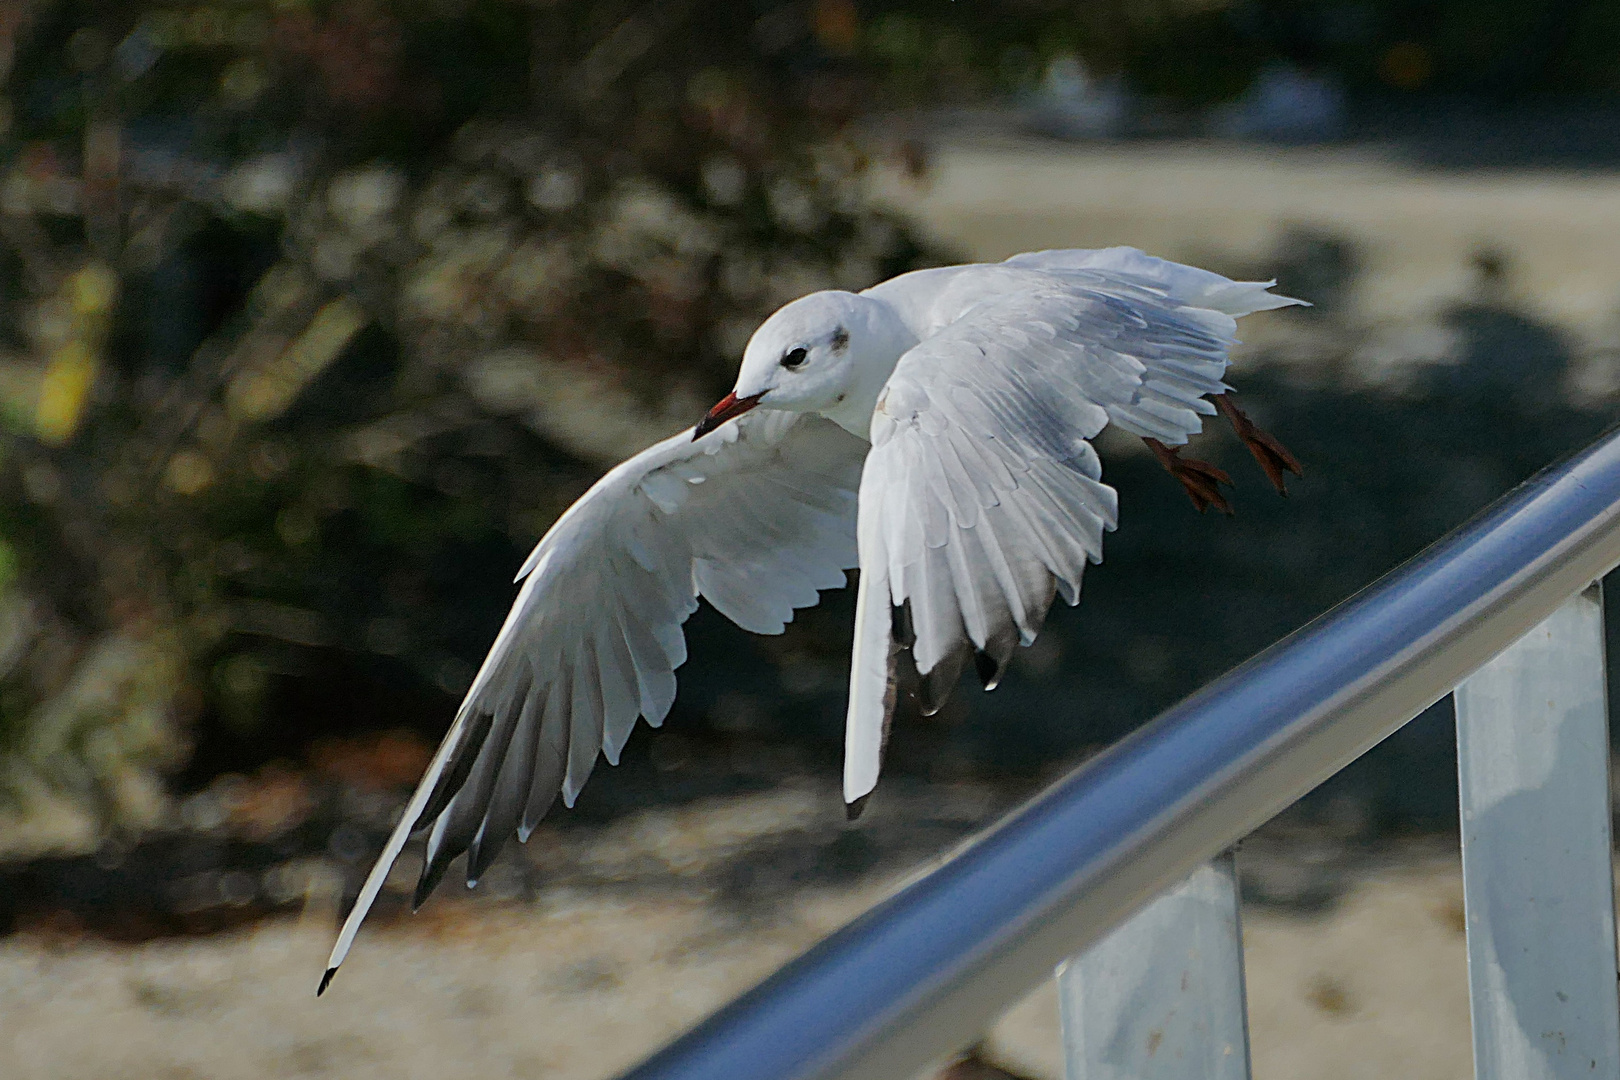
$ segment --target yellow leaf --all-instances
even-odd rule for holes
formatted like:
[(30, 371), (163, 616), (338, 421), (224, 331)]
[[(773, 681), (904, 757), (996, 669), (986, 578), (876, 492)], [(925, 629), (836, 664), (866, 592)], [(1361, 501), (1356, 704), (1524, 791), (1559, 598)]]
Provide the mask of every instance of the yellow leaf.
[(277, 357), (262, 365), (244, 372), (231, 382), (226, 393), (228, 409), (234, 418), (249, 421), (263, 421), (281, 415), (310, 383), (335, 360), (367, 322), (364, 310), (352, 299), (344, 295), (320, 308), (303, 332)]
[(92, 261), (69, 277), (66, 291), (75, 313), (82, 317), (104, 316), (109, 312), (117, 295), (119, 282), (116, 273), (104, 264)]
[(41, 384), (35, 414), (35, 427), (40, 440), (50, 445), (62, 445), (70, 439), (80, 424), (99, 365), (97, 358), (81, 340), (70, 340), (55, 350), (48, 361)]

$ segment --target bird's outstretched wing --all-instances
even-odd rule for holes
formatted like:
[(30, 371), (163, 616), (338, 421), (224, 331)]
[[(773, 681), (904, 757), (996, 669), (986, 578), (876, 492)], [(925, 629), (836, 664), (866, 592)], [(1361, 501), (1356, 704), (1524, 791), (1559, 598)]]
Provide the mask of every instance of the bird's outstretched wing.
[(1173, 446), (1184, 443), (1215, 410), (1206, 397), (1221, 394), (1237, 314), (1288, 303), (1259, 284), (1236, 282), (1120, 248), (1104, 252), (1052, 252), (1018, 257), (1009, 264), (963, 268), (921, 306), (934, 332), (902, 357), (879, 400), (859, 495), (860, 582), (846, 739), (845, 797), (854, 806), (875, 786), (893, 702), (895, 667), (908, 653), (920, 677), (919, 695), (925, 712), (938, 708), (970, 654), (986, 686), (994, 685), (1015, 644), (1031, 644), (1055, 595), (1077, 604), (1084, 565), (1101, 560), (1103, 533), (1115, 527), (1117, 499), (1089, 442), (1108, 422)]
[(469, 883), (478, 879), (513, 832), (525, 840), (559, 794), (571, 806), (601, 752), (614, 764), (639, 716), (661, 724), (676, 695), (674, 671), (687, 658), (681, 626), (703, 597), (742, 628), (765, 634), (780, 633), (796, 609), (817, 604), (818, 590), (841, 587), (855, 560), (855, 496), (868, 444), (821, 417), (760, 409), (694, 441), (690, 430), (656, 445), (609, 472), (555, 523), (520, 570), (521, 590), (447, 735), (356, 901), (332, 953), (326, 980), (341, 962), (392, 865), (412, 832), (431, 827), (416, 903), (421, 904), (456, 855), (467, 850)]

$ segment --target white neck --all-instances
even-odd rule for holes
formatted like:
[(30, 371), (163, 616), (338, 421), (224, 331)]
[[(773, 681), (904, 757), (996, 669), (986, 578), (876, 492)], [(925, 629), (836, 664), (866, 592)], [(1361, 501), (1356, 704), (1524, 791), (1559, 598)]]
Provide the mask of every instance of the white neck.
[(871, 422), (877, 401), (902, 355), (918, 343), (919, 338), (890, 304), (876, 297), (863, 296), (859, 309), (864, 323), (853, 336), (859, 344), (860, 352), (854, 359), (852, 383), (840, 401), (819, 413), (862, 439), (870, 439)]

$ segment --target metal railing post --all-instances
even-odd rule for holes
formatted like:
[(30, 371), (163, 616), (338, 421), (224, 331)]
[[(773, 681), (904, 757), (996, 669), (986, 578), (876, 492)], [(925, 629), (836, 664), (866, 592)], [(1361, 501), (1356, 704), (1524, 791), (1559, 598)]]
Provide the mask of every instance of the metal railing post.
[(1561, 1080), (1620, 1077), (1620, 997), (1617, 992), (1608, 733), (1601, 590), (1595, 582), (1459, 686), (1456, 695), (1463, 865), (1475, 1071), (1479, 1080)]
[(1250, 1073), (1238, 886), (1233, 853), (1229, 850), (1169, 889), (1081, 955), (1059, 966), (1057, 973), (1067, 1080), (1248, 1080)]

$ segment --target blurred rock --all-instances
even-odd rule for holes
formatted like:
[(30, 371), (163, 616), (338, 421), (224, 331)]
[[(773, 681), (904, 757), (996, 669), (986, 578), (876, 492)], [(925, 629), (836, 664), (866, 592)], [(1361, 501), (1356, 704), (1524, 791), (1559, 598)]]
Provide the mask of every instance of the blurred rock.
[(1234, 103), (1215, 109), (1208, 122), (1213, 133), (1229, 137), (1265, 139), (1290, 142), (1323, 142), (1342, 137), (1347, 127), (1347, 94), (1341, 78), (1333, 71), (1308, 71), (1292, 63), (1272, 62), (1261, 70), (1248, 90)]
[(388, 731), (353, 739), (328, 738), (317, 741), (310, 749), (310, 762), (322, 774), (367, 791), (385, 792), (414, 784), (431, 759), (433, 748), (409, 731)]
[(1111, 138), (1124, 134), (1130, 121), (1132, 102), (1121, 76), (1101, 80), (1093, 77), (1083, 61), (1073, 53), (1061, 53), (1048, 62), (1038, 90), (1026, 108), (1026, 123), (1034, 132), (1058, 138)]

